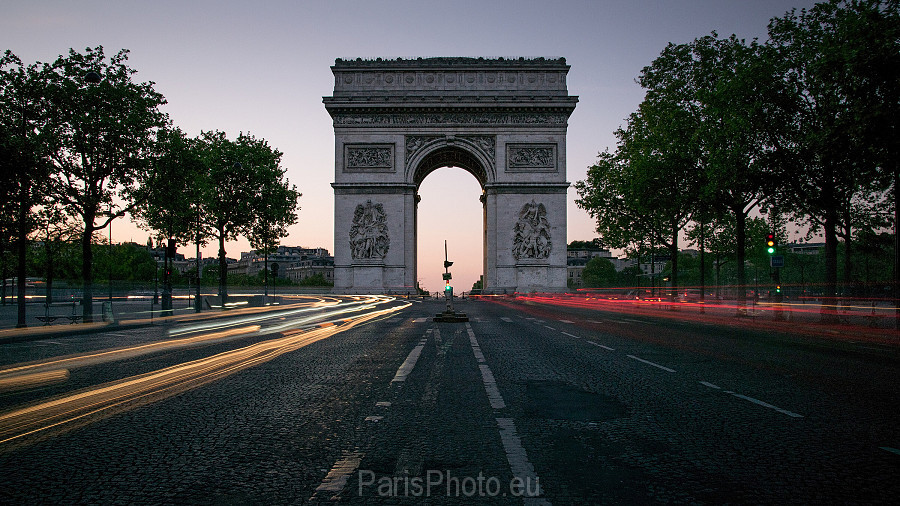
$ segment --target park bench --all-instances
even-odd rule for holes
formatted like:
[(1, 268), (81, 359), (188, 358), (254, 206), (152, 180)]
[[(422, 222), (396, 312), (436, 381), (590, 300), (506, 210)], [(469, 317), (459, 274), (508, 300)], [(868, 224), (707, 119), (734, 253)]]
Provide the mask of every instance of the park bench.
[[(36, 316), (36, 319), (43, 322), (45, 326), (50, 324), (58, 319), (68, 319), (72, 325), (73, 324), (77, 323), (82, 319), (82, 315), (76, 314), (76, 303), (74, 302), (56, 303), (45, 304), (45, 315), (40, 316)], [(71, 306), (72, 310), (71, 314), (60, 314), (50, 315), (50, 307), (68, 307)]]

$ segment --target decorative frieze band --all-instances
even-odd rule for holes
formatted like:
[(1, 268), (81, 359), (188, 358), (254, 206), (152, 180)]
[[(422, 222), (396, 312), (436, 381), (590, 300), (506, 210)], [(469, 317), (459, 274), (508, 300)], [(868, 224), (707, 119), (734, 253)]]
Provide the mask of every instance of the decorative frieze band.
[(507, 171), (512, 172), (520, 171), (529, 172), (555, 172), (557, 169), (557, 148), (556, 144), (507, 144), (506, 149)]
[(344, 162), (344, 168), (348, 171), (361, 171), (390, 172), (394, 171), (394, 144), (366, 144), (364, 145), (345, 145)]
[(536, 125), (566, 126), (569, 114), (565, 113), (421, 113), (401, 113), (395, 114), (373, 113), (346, 113), (338, 112), (333, 115), (334, 124), (344, 126), (427, 125)]

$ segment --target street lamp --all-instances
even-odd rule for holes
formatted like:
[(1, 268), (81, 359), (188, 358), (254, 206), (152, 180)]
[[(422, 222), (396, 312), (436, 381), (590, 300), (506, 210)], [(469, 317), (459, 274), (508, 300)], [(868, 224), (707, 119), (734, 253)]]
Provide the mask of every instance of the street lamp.
[[(93, 281), (85, 287), (83, 299), (85, 317), (83, 322), (88, 323), (93, 322)], [(83, 76), (83, 80), (90, 85), (98, 85), (102, 80), (101, 75), (94, 71), (89, 71)], [(91, 165), (96, 163), (95, 156), (95, 146), (96, 128), (94, 127), (89, 138), (90, 161)], [(92, 92), (91, 103), (91, 121), (96, 122), (96, 95)]]
[[(224, 249), (224, 244), (220, 245), (219, 280), (219, 295), (223, 311), (226, 307), (227, 297), (226, 289), (227, 269), (222, 263), (225, 254)], [(232, 169), (238, 172), (244, 168), (240, 162), (234, 162)]]

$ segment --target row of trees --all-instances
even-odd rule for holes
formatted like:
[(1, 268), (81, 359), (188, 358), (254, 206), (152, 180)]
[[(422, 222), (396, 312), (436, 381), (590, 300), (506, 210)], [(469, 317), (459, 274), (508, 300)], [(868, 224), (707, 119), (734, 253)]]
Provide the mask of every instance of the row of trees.
[(684, 235), (704, 253), (712, 242), (722, 245), (736, 257), (738, 285), (746, 286), (747, 221), (757, 212), (767, 214), (769, 227), (784, 240), (789, 223), (825, 235), (825, 297), (837, 295), (837, 240), (842, 238), (845, 250), (844, 281), (852, 280), (852, 245), (857, 233), (890, 227), (896, 221), (900, 106), (900, 12), (896, 0), (832, 0), (798, 12), (792, 11), (769, 22), (769, 39), (763, 43), (710, 34), (685, 44), (669, 44), (637, 79), (646, 92), (643, 102), (616, 133), (617, 149), (601, 153), (585, 179), (577, 183), (578, 204), (597, 219), (597, 231), (607, 245), (637, 254), (661, 245), (667, 248), (673, 261), (671, 285), (677, 287), (679, 238)]
[[(46, 241), (47, 246), (76, 234), (81, 241), (84, 321), (93, 320), (93, 248), (98, 233), (116, 219), (131, 214), (158, 239), (201, 244), (213, 239), (219, 242), (220, 267), (220, 295), (227, 296), (224, 242), (246, 234), (255, 248), (268, 251), (295, 221), (300, 193), (285, 180), (280, 153), (261, 139), (243, 133), (232, 141), (221, 131), (209, 131), (193, 139), (174, 126), (161, 108), (167, 101), (153, 88), (154, 82), (136, 82), (136, 71), (127, 65), (128, 50), (122, 50), (108, 58), (101, 46), (80, 52), (72, 50), (52, 63), (25, 64), (8, 50), (0, 60), (0, 183), (4, 195), (0, 203), (0, 252), (5, 260), (11, 250), (19, 285), (19, 326), (25, 326), (24, 286), (28, 241), (35, 239)], [(9, 270), (3, 261), (4, 280)]]

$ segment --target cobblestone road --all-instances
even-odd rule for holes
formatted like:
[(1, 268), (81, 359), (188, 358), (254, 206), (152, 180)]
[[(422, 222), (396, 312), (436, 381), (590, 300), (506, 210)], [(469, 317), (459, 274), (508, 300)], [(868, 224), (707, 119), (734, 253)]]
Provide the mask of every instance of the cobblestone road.
[[(663, 322), (580, 309), (470, 301), (459, 304), (472, 320), (468, 323), (433, 323), (429, 317), (442, 309), (438, 302), (417, 303), (218, 379), (164, 398), (85, 419), (70, 428), (0, 446), (0, 501), (7, 503), (258, 503), (451, 504), (475, 502), (505, 504), (893, 502), (900, 491), (900, 397), (896, 380), (900, 367), (896, 348), (871, 349), (687, 323)], [(28, 400), (134, 375), (265, 341), (265, 335), (72, 369), (71, 383), (0, 396), (6, 410)], [(28, 355), (27, 348), (16, 348), (15, 360), (0, 358), (5, 365)], [(37, 341), (34, 359), (48, 354)]]

